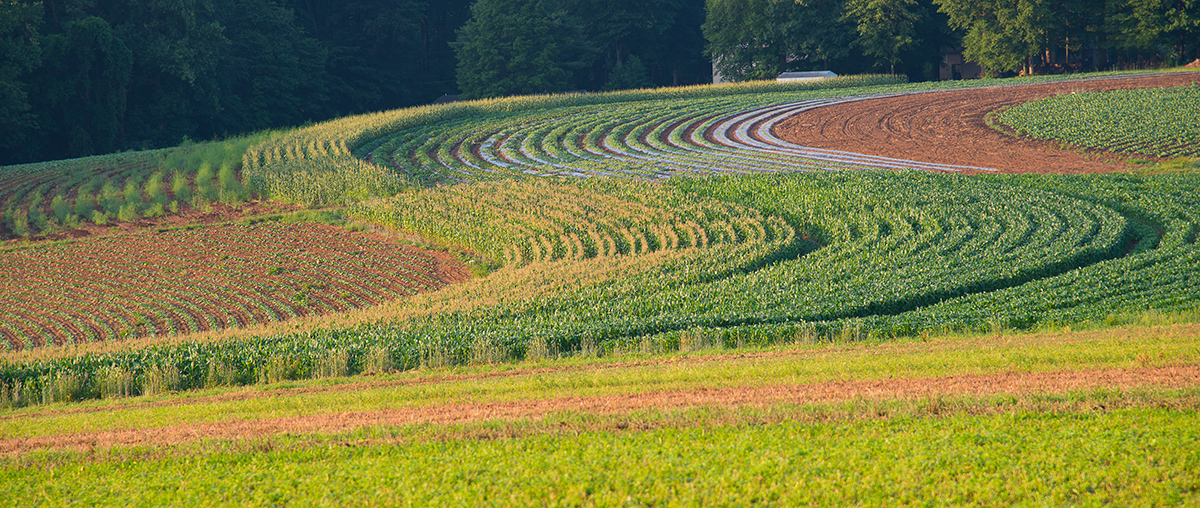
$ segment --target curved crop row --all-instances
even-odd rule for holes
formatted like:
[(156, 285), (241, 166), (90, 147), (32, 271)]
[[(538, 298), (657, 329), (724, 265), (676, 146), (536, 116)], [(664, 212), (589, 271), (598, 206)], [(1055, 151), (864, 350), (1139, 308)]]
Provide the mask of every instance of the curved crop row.
[[(693, 199), (717, 199), (741, 204), (782, 219), (826, 246), (814, 252), (790, 250), (791, 244), (747, 244), (745, 248), (717, 248), (700, 258), (539, 301), (536, 305), (481, 311), (479, 324), (459, 316), (452, 322), (437, 322), (431, 329), (465, 339), (486, 336), (496, 340), (547, 333), (566, 344), (587, 336), (601, 341), (694, 327), (721, 327), (768, 323), (833, 321), (867, 316), (897, 314), (967, 295), (1013, 287), (1121, 256), (1137, 238), (1129, 223), (1117, 212), (1059, 195), (1045, 195), (1010, 186), (983, 184), (976, 180), (890, 175), (877, 178), (837, 175), (763, 179), (737, 178), (696, 181), (681, 185)], [(1013, 198), (1031, 206), (1010, 207)]]
[(1031, 281), (1020, 286), (952, 299), (902, 315), (877, 318), (870, 326), (905, 329), (954, 329), (989, 322), (1002, 326), (1025, 327), (1040, 324), (1062, 324), (1118, 318), (1123, 314), (1148, 311), (1161, 312), (1191, 311), (1200, 304), (1200, 181), (1195, 175), (1164, 175), (1150, 178), (1126, 176), (1096, 176), (1079, 177), (1049, 176), (1016, 180), (1017, 184), (1037, 191), (1088, 197), (1092, 201), (1146, 221), (1154, 229), (1130, 255), (1106, 260), (1056, 276)]
[[(186, 344), (6, 366), (2, 377), (9, 389), (46, 382), (60, 376), (91, 376), (102, 368), (122, 368), (138, 375), (148, 369), (178, 369), (182, 388), (205, 385), (210, 365), (219, 364), (252, 381), (283, 358), (299, 373), (314, 367), (335, 350), (347, 355), (351, 371), (357, 372), (382, 351), (397, 366), (436, 361), (464, 362), (481, 343), (518, 356), (536, 342), (566, 350), (590, 344), (607, 349), (631, 340), (674, 343), (686, 334), (717, 333), (719, 337), (777, 336), (801, 329), (830, 333), (848, 329), (881, 334), (903, 334), (943, 328), (972, 329), (1103, 318), (1112, 313), (1134, 309), (1181, 310), (1200, 301), (1199, 202), (1200, 177), (1064, 177), (1056, 179), (979, 178), (894, 172), (821, 173), (677, 180), (656, 187), (622, 180), (527, 181), (517, 184), (485, 183), (451, 187), (438, 199), (437, 188), (357, 206), (354, 212), (387, 221), (446, 219), (439, 228), (446, 237), (460, 225), (458, 240), (486, 252), (506, 252), (505, 246), (523, 246), (530, 258), (510, 258), (512, 267), (452, 289), (450, 293), (396, 302), (405, 320), (209, 344)], [(617, 230), (588, 247), (577, 230)], [(646, 247), (602, 254), (601, 244), (621, 241)]]
[(438, 262), (426, 254), (377, 239), (321, 225), (261, 222), (253, 224), (234, 224), (156, 233), (150, 232), (35, 246), (0, 255), (0, 270), (12, 275), (0, 282), (0, 335), (13, 350), (42, 345), (179, 334), (278, 321), (302, 315), (348, 310), (443, 286), (446, 282), (438, 272)]
[[(775, 122), (803, 109), (850, 100), (952, 89), (1006, 86), (1076, 79), (1060, 76), (902, 84), (893, 76), (851, 76), (813, 82), (784, 84), (762, 82), (607, 93), (517, 97), (405, 109), (344, 118), (293, 131), (248, 149), (243, 160), (246, 182), (269, 198), (304, 204), (346, 204), (374, 196), (390, 196), (411, 186), (537, 176), (599, 176), (654, 180), (673, 175), (882, 168), (979, 172), (989, 168), (926, 163), (795, 146), (771, 134)], [(1084, 79), (1122, 79), (1130, 74), (1088, 76)]]
[(912, 169), (932, 171), (988, 170), (984, 168), (929, 163), (803, 147), (781, 140), (771, 132), (776, 123), (800, 111), (833, 104), (893, 95), (855, 96), (780, 102), (779, 96), (741, 96), (690, 101), (630, 103), (604, 107), (568, 108), (453, 120), (398, 131), (371, 142), (367, 160), (390, 167), (410, 181), (428, 183), (458, 183), (528, 177), (611, 177), (656, 181), (676, 175), (697, 175), (852, 169)]
[(515, 267), (531, 263), (561, 260), (579, 260), (606, 256), (643, 254), (665, 249), (705, 248), (726, 244), (790, 241), (797, 235), (786, 222), (729, 202), (689, 198), (671, 189), (631, 185), (615, 181), (576, 182), (573, 186), (549, 181), (531, 180), (519, 182), (490, 182), (408, 192), (393, 197), (358, 204), (350, 210), (356, 217), (476, 250), (494, 264)]

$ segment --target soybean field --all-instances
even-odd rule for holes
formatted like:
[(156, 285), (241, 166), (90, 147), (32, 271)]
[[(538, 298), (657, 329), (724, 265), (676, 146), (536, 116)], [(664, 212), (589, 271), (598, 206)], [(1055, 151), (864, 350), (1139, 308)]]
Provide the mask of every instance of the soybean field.
[(1108, 151), (1129, 152), (1161, 157), (1200, 156), (1200, 85), (1194, 84), (1179, 87), (1065, 94), (1038, 100), (1006, 110), (999, 115), (998, 120), (1019, 132), (1036, 138), (1059, 140), (1082, 147)]

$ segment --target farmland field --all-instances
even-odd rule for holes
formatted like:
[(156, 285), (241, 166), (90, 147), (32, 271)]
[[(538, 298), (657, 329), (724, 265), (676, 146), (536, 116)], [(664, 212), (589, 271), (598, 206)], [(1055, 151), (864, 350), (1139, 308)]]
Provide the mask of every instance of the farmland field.
[(7, 414), (0, 421), (0, 492), (13, 502), (49, 498), (80, 504), (178, 504), (193, 501), (224, 505), (319, 504), (475, 505), (500, 504), (743, 503), (885, 503), (939, 499), (947, 503), (1003, 503), (1033, 499), (1063, 503), (1186, 504), (1197, 502), (1197, 373), (1200, 327), (1179, 325), (1086, 332), (950, 337), (925, 341), (852, 342), (728, 351), (713, 343), (669, 358), (636, 353), (525, 364), (411, 371), (379, 376), (296, 382), (278, 386), (209, 389), (186, 397), (169, 395), (28, 408)]
[(161, 231), (151, 230), (51, 244), (37, 244), (0, 255), (0, 270), (12, 275), (0, 282), (0, 334), (13, 349), (41, 346), (185, 334), (289, 319), (314, 313), (325, 313), (369, 306), (461, 280), (466, 274), (449, 256), (403, 247), (368, 233), (352, 234), (335, 226), (266, 221), (250, 223), (229, 223)]
[[(1011, 107), (1012, 111), (1030, 108), (1019, 104), (1049, 97), (1067, 97), (1121, 95), (1126, 88), (1176, 87), (1200, 81), (1194, 73), (1132, 80), (1113, 79), (1063, 82), (952, 91), (943, 93), (915, 95), (853, 103), (818, 109), (786, 119), (779, 127), (780, 137), (797, 144), (835, 150), (860, 151), (897, 158), (920, 157), (926, 161), (961, 164), (968, 163), (1008, 172), (1091, 173), (1124, 171), (1127, 154), (1087, 154), (1061, 148), (1062, 141), (1047, 141), (1001, 132), (994, 127), (1005, 127), (1004, 123), (991, 117)], [(1034, 117), (1048, 123), (1078, 122), (1102, 114), (1103, 106), (1090, 115), (1081, 115), (1077, 109), (1068, 113), (1059, 111)]]
[(1018, 132), (1042, 139), (1058, 139), (1082, 147), (1112, 151), (1138, 153), (1162, 157), (1179, 156), (1200, 156), (1200, 85), (1195, 84), (1179, 87), (1112, 91), (1103, 93), (1075, 93), (1042, 99), (1005, 110), (998, 119)]
[[(1200, 380), (1196, 316), (1200, 303), (1200, 175), (1133, 173), (1125, 155), (1078, 152), (995, 129), (995, 110), (1067, 91), (1129, 93), (1196, 83), (1200, 73), (1169, 73), (907, 84), (888, 76), (859, 76), (806, 85), (751, 84), (490, 100), (351, 117), (268, 136), (245, 148), (236, 181), (205, 175), (207, 190), (235, 189), (266, 207), (333, 209), (215, 223), (109, 231), (65, 242), (13, 241), (1, 252), (0, 329), (9, 347), (0, 368), (0, 443), (5, 475), (48, 480), (5, 482), (12, 500), (62, 495), (103, 479), (104, 489), (75, 498), (82, 504), (134, 495), (146, 503), (178, 503), (222, 493), (225, 504), (334, 503), (348, 495), (366, 504), (593, 503), (878, 503), (896, 499), (1002, 503), (1034, 498), (1063, 503), (1196, 503), (1199, 456), (1191, 448)], [(142, 179), (122, 203), (158, 203)], [(95, 192), (75, 177), (54, 193)], [(54, 211), (22, 197), (26, 217)], [(193, 176), (179, 191), (204, 194)], [(925, 475), (911, 480), (893, 473), (917, 469)], [(304, 219), (337, 216), (336, 226)], [(545, 464), (570, 464), (549, 477)]]
[(217, 142), (189, 143), (170, 149), (120, 153), (69, 160), (0, 167), (0, 240), (77, 237), (103, 233), (107, 230), (202, 222), (267, 212), (287, 208), (271, 203), (250, 203), (253, 192), (242, 184), (237, 168), (247, 147), (269, 139), (277, 133), (266, 132)]

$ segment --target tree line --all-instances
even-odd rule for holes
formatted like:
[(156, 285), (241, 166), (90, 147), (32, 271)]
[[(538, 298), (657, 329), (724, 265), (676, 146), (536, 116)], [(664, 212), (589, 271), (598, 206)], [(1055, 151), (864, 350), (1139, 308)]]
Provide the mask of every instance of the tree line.
[(943, 48), (965, 47), (965, 55), (991, 75), (1101, 69), (1124, 63), (1177, 64), (1196, 57), (1200, 18), (1200, 0), (589, 0), (175, 0), (171, 1), (93, 0), (9, 0), (0, 4), (0, 165), (174, 145), (185, 138), (211, 139), (357, 113), (429, 103), (443, 94), (461, 93), (464, 98), (689, 84), (710, 82), (714, 68), (728, 80), (766, 79), (788, 70), (832, 69), (840, 73), (894, 72), (916, 80), (937, 79)]
[(772, 77), (783, 71), (828, 68), (844, 73), (886, 69), (901, 72), (913, 79), (936, 80), (944, 48), (963, 48), (963, 57), (982, 66), (982, 73), (990, 76), (1112, 69), (1116, 67), (1179, 65), (1195, 60), (1200, 32), (1200, 0), (708, 0), (708, 15), (703, 29), (718, 73), (733, 79), (760, 79)]
[(131, 0), (10, 0), (0, 3), (0, 164), (75, 157), (121, 150), (174, 146), (186, 137), (200, 141), (350, 114), (426, 103), (456, 87), (454, 50), (455, 31), (468, 19), (470, 0)]

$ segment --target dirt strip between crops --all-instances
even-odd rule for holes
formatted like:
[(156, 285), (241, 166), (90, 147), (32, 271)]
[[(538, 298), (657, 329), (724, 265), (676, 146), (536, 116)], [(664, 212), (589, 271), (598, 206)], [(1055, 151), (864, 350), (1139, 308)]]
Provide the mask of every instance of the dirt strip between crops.
[(1127, 169), (1127, 156), (1060, 148), (1059, 143), (1015, 136), (997, 131), (986, 124), (985, 115), (999, 109), (1045, 97), (1076, 92), (1177, 86), (1200, 82), (1200, 72), (1136, 78), (1093, 80), (939, 92), (853, 102), (817, 108), (794, 115), (776, 126), (773, 133), (785, 141), (805, 146), (928, 162), (990, 168), (1007, 173), (1087, 173), (1112, 172)]
[(369, 426), (395, 426), (420, 423), (451, 424), (498, 420), (540, 419), (557, 412), (581, 412), (612, 415), (648, 409), (670, 410), (704, 406), (762, 406), (780, 403), (836, 403), (860, 398), (872, 400), (906, 400), (948, 396), (1022, 395), (1096, 389), (1180, 388), (1200, 386), (1200, 365), (1182, 365), (1150, 368), (1088, 370), (1036, 373), (1016, 373), (860, 381), (846, 381), (723, 388), (710, 388), (587, 397), (573, 397), (504, 402), (465, 403), (364, 412), (355, 412), (171, 426), (166, 427), (0, 440), (0, 454), (14, 455), (36, 450), (54, 449), (85, 450), (117, 446), (168, 445), (207, 439), (235, 439), (258, 438), (284, 433), (336, 433)]

